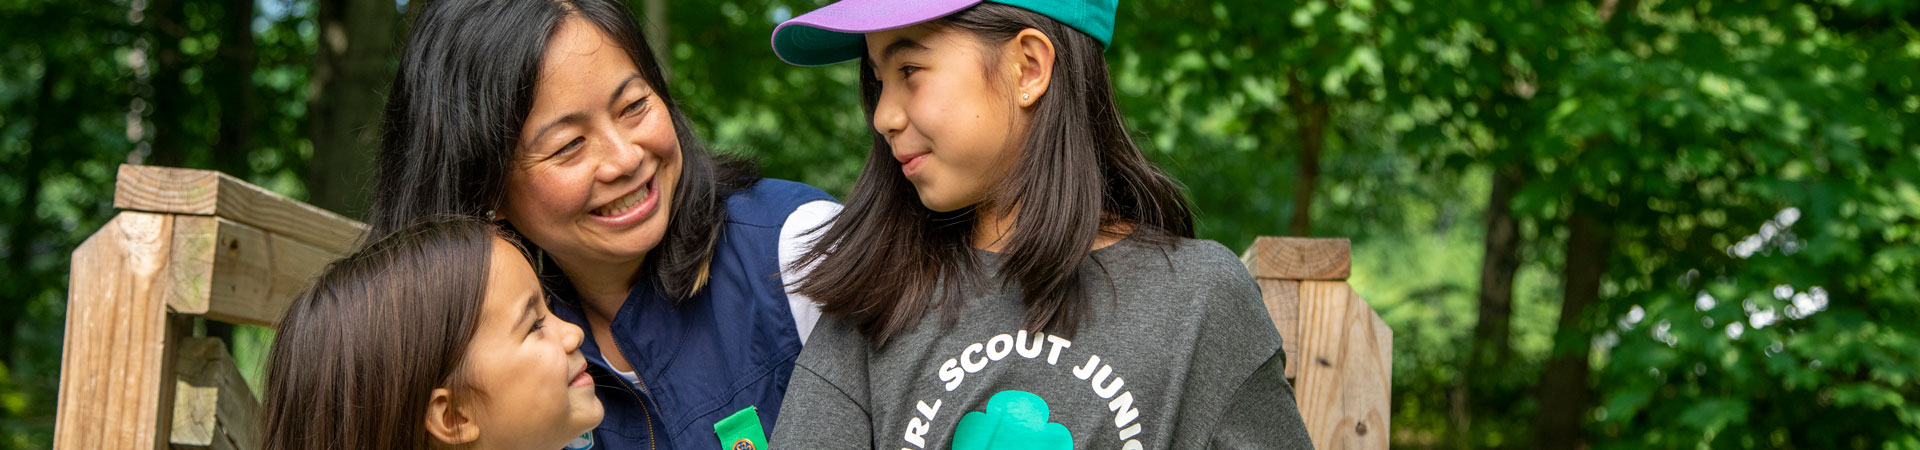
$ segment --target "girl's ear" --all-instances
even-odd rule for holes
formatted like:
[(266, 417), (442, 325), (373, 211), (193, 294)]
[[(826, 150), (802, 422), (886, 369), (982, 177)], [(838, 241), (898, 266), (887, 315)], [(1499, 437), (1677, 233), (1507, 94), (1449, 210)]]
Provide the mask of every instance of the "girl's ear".
[(1033, 106), (1046, 93), (1049, 86), (1055, 59), (1055, 51), (1054, 42), (1038, 29), (1029, 28), (1022, 31), (1008, 42), (1003, 60), (1013, 62), (1015, 78), (1014, 101), (1023, 108)]
[(428, 434), (442, 443), (448, 445), (461, 445), (471, 443), (479, 437), (480, 429), (469, 413), (453, 404), (451, 390), (444, 388), (436, 388), (431, 395), (424, 420)]

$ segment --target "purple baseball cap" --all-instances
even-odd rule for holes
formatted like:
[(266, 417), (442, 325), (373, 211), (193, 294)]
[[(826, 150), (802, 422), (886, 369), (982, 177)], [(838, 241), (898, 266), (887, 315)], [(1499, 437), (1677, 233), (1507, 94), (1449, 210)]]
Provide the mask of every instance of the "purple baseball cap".
[(772, 36), (772, 45), (777, 56), (787, 63), (802, 66), (815, 66), (831, 64), (857, 58), (865, 49), (863, 34), (906, 27), (944, 17), (981, 3), (986, 0), (842, 0), (784, 22), (775, 29)]
[(1119, 0), (842, 0), (787, 21), (777, 26), (772, 36), (772, 46), (777, 56), (791, 64), (803, 66), (826, 65), (858, 58), (866, 51), (863, 34), (911, 26), (948, 16), (979, 4), (991, 2), (1022, 8), (1048, 17), (1092, 37), (1104, 46), (1111, 46)]

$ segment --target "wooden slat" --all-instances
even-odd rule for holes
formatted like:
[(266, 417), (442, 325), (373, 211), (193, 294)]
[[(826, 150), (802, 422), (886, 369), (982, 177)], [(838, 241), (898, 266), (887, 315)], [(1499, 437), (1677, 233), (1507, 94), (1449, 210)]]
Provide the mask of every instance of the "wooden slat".
[(348, 252), (367, 228), (363, 224), (326, 210), (293, 200), (214, 171), (123, 164), (119, 169), (114, 201), (115, 207), (128, 210), (181, 214), (214, 215), (298, 240), (315, 247), (338, 253)]
[[(310, 286), (313, 278), (331, 262), (346, 254), (319, 248), (276, 234), (270, 234), (268, 238), (271, 246), (273, 280), (268, 300), (250, 304), (256, 308), (248, 313), (247, 317), (263, 319), (250, 324), (269, 326), (279, 319), (295, 297)], [(235, 315), (243, 313), (236, 309)]]
[(1256, 279), (1257, 283), (1262, 292), (1263, 301), (1270, 317), (1282, 338), (1282, 346), (1286, 357), (1285, 376), (1290, 379), (1296, 378), (1301, 360), (1299, 351), (1301, 334), (1299, 318), (1299, 308), (1300, 282), (1291, 280), (1265, 279)]
[[(229, 219), (207, 216), (180, 216), (179, 222), (193, 227), (179, 227), (175, 234), (200, 233), (204, 236), (188, 237), (176, 236), (176, 242), (208, 242), (207, 263), (176, 271), (195, 274), (176, 277), (195, 280), (209, 280), (201, 291), (185, 291), (172, 296), (170, 304), (177, 313), (202, 315), (210, 319), (231, 323), (272, 327), (291, 302), (329, 262), (343, 255), (336, 252), (320, 249), (297, 240), (265, 231)], [(192, 297), (193, 292), (204, 292), (199, 298)]]
[(169, 442), (173, 450), (204, 449), (258, 449), (261, 444), (258, 425), (260, 405), (253, 396), (222, 341), (216, 338), (185, 338), (179, 343), (175, 366), (175, 397)]
[(1301, 238), (1264, 236), (1258, 238), (1242, 257), (1242, 261), (1255, 278), (1298, 280), (1321, 280), (1334, 281), (1348, 279), (1350, 272), (1350, 240), (1343, 238)]
[(1302, 351), (1304, 360), (1296, 383), (1298, 404), (1315, 447), (1322, 449), (1387, 449), (1390, 406), (1391, 332), (1364, 301), (1343, 282), (1308, 281), (1301, 284)]
[(213, 319), (234, 323), (255, 324), (278, 321), (276, 317), (259, 320), (236, 319), (230, 312), (236, 308), (251, 310), (256, 308), (246, 307), (246, 303), (272, 303), (278, 300), (271, 297), (272, 274), (271, 247), (266, 232), (229, 220), (215, 218), (216, 251), (212, 266), (217, 284), (213, 289), (206, 308), (184, 312), (204, 315)]
[(168, 215), (123, 211), (87, 240), (72, 253), (68, 305), (54, 441), (54, 449), (71, 450), (157, 448), (169, 424), (171, 409), (160, 406), (170, 403), (171, 383), (164, 383), (170, 370), (169, 343), (180, 332), (180, 322), (167, 320), (166, 301), (173, 278), (169, 271), (173, 219)]

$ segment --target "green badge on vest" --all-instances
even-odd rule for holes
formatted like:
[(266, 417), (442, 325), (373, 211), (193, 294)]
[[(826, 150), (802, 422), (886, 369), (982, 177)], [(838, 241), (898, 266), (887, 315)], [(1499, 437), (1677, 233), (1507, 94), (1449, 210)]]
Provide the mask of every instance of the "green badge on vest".
[(719, 439), (721, 450), (767, 450), (766, 437), (755, 407), (749, 406), (716, 423), (714, 427), (715, 432)]

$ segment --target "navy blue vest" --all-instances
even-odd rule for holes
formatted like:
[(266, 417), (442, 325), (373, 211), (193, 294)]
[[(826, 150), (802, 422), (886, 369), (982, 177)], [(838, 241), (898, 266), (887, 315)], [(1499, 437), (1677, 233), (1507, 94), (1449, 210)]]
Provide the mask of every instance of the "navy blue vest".
[(808, 202), (834, 199), (818, 189), (790, 181), (767, 179), (726, 199), (727, 221), (715, 247), (708, 286), (676, 306), (644, 280), (635, 286), (609, 325), (620, 352), (635, 370), (641, 385), (629, 383), (606, 366), (576, 298), (552, 302), (555, 315), (581, 327), (589, 336), (583, 343), (606, 415), (594, 432), (595, 449), (656, 449), (711, 450), (720, 448), (713, 424), (749, 406), (755, 407), (770, 436), (802, 342), (779, 274), (778, 249), (780, 230), (793, 210)]

